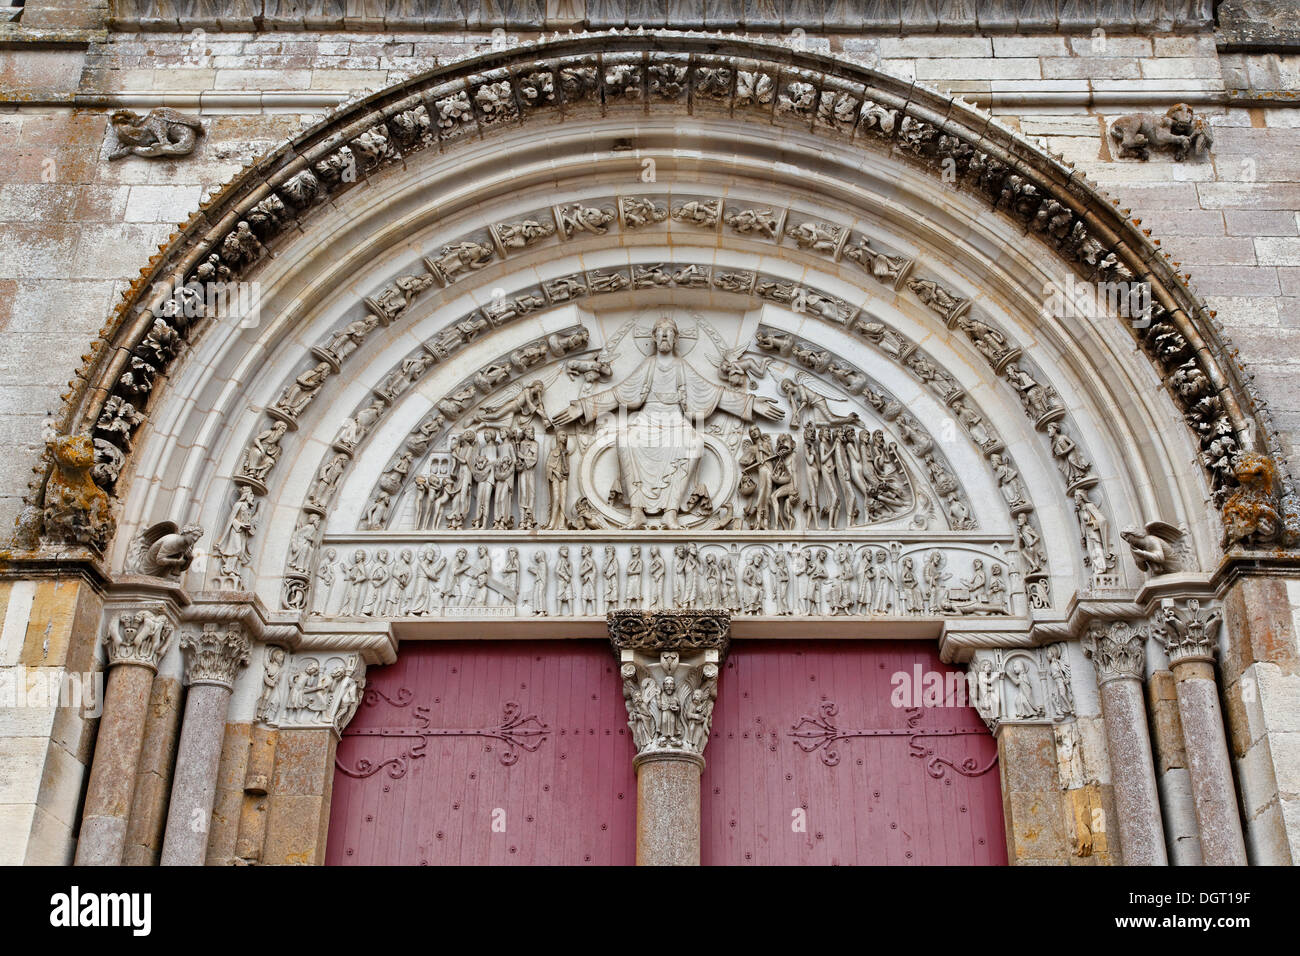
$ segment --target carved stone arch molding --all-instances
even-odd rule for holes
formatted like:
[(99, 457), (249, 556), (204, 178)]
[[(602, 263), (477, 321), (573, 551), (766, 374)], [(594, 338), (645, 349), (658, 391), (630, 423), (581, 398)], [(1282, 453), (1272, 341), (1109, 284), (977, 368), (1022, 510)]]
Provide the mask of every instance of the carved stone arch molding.
[[(1300, 519), (1273, 425), (1203, 305), (1134, 221), (1076, 172), (971, 106), (849, 62), (738, 38), (658, 34), (573, 36), (463, 60), (347, 106), (246, 171), (202, 208), (143, 270), (74, 379), (50, 449), (19, 527), (19, 544), (71, 542), (102, 549), (112, 540), (111, 497), (123, 500), (117, 555), (160, 515), (201, 521), (215, 544), (245, 488), (277, 530), (271, 550), (251, 556), (263, 601), (280, 603), (280, 570), (311, 482), (340, 427), (404, 360), (423, 349), (432, 378), (479, 357), (486, 363), (575, 326), (580, 311), (661, 306), (730, 308), (837, 356), (847, 341), (877, 358), (859, 370), (874, 381), (899, 368), (920, 395), (948, 375), (1024, 477), (1037, 540), (1079, 542), (1048, 556), (1071, 588), (1135, 586), (1142, 580), (1116, 533), (1125, 524), (1183, 528), (1189, 570), (1215, 568), (1222, 550), (1293, 547)], [(1056, 314), (1047, 288), (1079, 283), (1150, 282), (1153, 310), (1135, 322), (1105, 311), (1096, 321)], [(461, 354), (442, 356), (426, 345), (437, 332), (502, 303), (535, 294), (545, 303), (523, 322), (492, 323)], [(207, 315), (175, 288), (217, 280), (256, 282), (256, 313), (233, 318), (219, 307)], [(1107, 525), (1116, 576), (1092, 568), (1073, 496), (1081, 491)], [(629, 288), (562, 299), (546, 285), (581, 270), (588, 280), (626, 269)], [(674, 280), (637, 289), (632, 269), (659, 262), (708, 271), (705, 288)], [(234, 482), (250, 441), (271, 431), (263, 443), (283, 443), (265, 477)], [(322, 354), (334, 337), (375, 315), (349, 355)], [(87, 441), (96, 447), (95, 488), (74, 481)], [(379, 402), (397, 409), (417, 392), (431, 403), (454, 391), (421, 386)], [(393, 422), (374, 439), (386, 462), (406, 434)], [(366, 497), (378, 472), (353, 469), (346, 480)], [(1026, 545), (1010, 524), (988, 530), (1017, 553)], [(975, 450), (982, 482), (998, 484), (990, 458)], [(754, 274), (749, 289), (718, 284), (720, 275)], [(546, 227), (539, 233), (491, 229), (528, 220)], [(809, 374), (834, 388), (829, 361)], [(1062, 610), (1071, 590), (1047, 595)], [(965, 455), (975, 439), (958, 429)]]

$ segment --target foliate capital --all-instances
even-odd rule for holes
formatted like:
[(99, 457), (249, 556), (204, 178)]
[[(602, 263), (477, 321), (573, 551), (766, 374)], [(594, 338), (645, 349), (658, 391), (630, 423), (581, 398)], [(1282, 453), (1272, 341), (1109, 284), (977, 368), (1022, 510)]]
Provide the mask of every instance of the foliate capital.
[(1217, 650), (1218, 636), (1222, 623), (1222, 610), (1216, 606), (1202, 608), (1199, 599), (1189, 599), (1181, 605), (1173, 599), (1166, 599), (1162, 601), (1154, 632), (1161, 640), (1172, 665), (1193, 661), (1212, 661)]
[(1096, 668), (1098, 685), (1119, 679), (1143, 680), (1145, 676), (1145, 644), (1149, 635), (1147, 627), (1122, 620), (1103, 622), (1096, 622), (1091, 625), (1083, 642), (1084, 654), (1092, 660)]
[(238, 669), (249, 662), (251, 644), (241, 624), (203, 623), (201, 629), (188, 628), (181, 634), (180, 645), (185, 657), (185, 677), (187, 685), (214, 684), (231, 689)]

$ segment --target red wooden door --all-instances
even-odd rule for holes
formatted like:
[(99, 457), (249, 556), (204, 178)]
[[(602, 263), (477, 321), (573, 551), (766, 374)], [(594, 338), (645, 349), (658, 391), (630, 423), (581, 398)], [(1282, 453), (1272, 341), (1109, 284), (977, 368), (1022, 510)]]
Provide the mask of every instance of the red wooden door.
[(952, 689), (962, 686), (962, 675), (940, 662), (931, 643), (903, 641), (735, 641), (723, 672), (702, 782), (702, 863), (715, 864), (1005, 864), (1007, 860), (995, 741), (971, 706), (900, 706), (928, 701), (903, 697), (902, 691), (924, 690), (926, 676), (949, 692), (934, 694), (934, 700), (953, 702)]
[(630, 864), (634, 862), (636, 789), (623, 700), (612, 654), (604, 641), (405, 643), (395, 664), (370, 670), (364, 703), (338, 746), (327, 851), (328, 864)]

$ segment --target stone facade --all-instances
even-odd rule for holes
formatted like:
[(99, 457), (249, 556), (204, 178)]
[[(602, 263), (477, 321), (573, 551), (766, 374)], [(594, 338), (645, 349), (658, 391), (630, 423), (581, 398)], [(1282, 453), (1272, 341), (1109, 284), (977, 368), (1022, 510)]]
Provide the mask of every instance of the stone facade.
[[(514, 634), (564, 616), (585, 636), (603, 634), (605, 609), (650, 608), (651, 546), (664, 541), (666, 594), (676, 586), (670, 555), (693, 537), (666, 525), (643, 533), (603, 500), (533, 537), (520, 491), (497, 527), (427, 523), (411, 489), (426, 452), (456, 454), (424, 414), (454, 419), (480, 402), (476, 429), (527, 391), (492, 392), (533, 368), (554, 367), (547, 418), (629, 378), (645, 306), (693, 310), (697, 370), (714, 339), (758, 344), (718, 371), (756, 404), (787, 402), (767, 361), (809, 390), (780, 409), (828, 428), (839, 409), (896, 430), (890, 401), (922, 413), (898, 437), (898, 466), (935, 513), (854, 525), (846, 503), (841, 539), (819, 538), (798, 521), (705, 517), (696, 532), (741, 531), (716, 553), (763, 541), (755, 608), (737, 581), (737, 637), (779, 635), (782, 616), (821, 618), (845, 636), (885, 633), (893, 609), (830, 596), (836, 570), (885, 561), (901, 594), (911, 573), (924, 604), (895, 613), (978, 676), (987, 659), (1007, 708), (984, 715), (997, 736), (1010, 860), (1017, 863), (1212, 862), (1291, 863), (1300, 846), (1295, 661), (1299, 606), (1290, 476), (1300, 468), (1300, 191), (1297, 57), (1285, 23), (1249, 20), (1233, 4), (1171, 3), (1154, 29), (1119, 16), (1020, 18), (990, 3), (977, 22), (942, 24), (904, 10), (887, 23), (761, 17), (705, 13), (673, 25), (740, 33), (706, 53), (693, 38), (553, 37), (551, 32), (629, 26), (621, 3), (527, 4), (515, 20), (448, 15), (438, 3), (403, 25), (282, 15), (269, 0), (211, 22), (177, 4), (32, 2), (0, 34), (0, 414), (11, 452), (0, 464), (0, 523), (19, 529), (2, 559), (0, 665), (13, 675), (133, 673), (124, 756), (131, 785), (99, 794), (89, 765), (98, 722), (74, 708), (0, 707), (0, 861), (62, 863), (87, 854), (87, 824), (108, 819), (107, 863), (167, 861), (168, 805), (211, 815), (209, 828), (172, 839), (172, 862), (311, 864), (324, 861), (335, 743), (365, 688), (365, 671), (395, 654), (394, 618), (419, 637), (457, 635), (467, 615)], [(1018, 236), (1052, 231), (1046, 184), (981, 196), (964, 154), (953, 190), (922, 126), (943, 116), (922, 97), (869, 117), (854, 68), (955, 95), (996, 117), (1026, 173), (1095, 184), (1098, 198), (1073, 183), (1096, 254), (1071, 233), (1014, 254)], [(141, 358), (152, 269), (194, 270), (214, 239), (222, 267), (245, 268), (266, 293), (261, 316)], [(1163, 365), (1164, 347), (1110, 313), (1033, 325), (1082, 261), (1120, 255), (1127, 249), (1169, 292), (1157, 305), (1211, 342)], [(847, 178), (839, 156), (873, 136), (899, 143), (858, 172), (876, 206), (837, 224), (831, 190), (800, 185), (753, 140), (724, 168), (705, 139), (699, 171), (671, 134), (764, 105), (781, 143), (832, 183)], [(451, 553), (462, 538), (487, 562), (480, 606), (458, 582), (437, 601), (386, 581), (420, 574), (426, 542)], [(772, 44), (804, 65), (743, 105), (740, 79), (725, 78), (726, 107), (710, 107), (701, 70), (731, 48), (759, 63)], [(560, 79), (564, 115), (527, 114), (528, 49), (583, 69), (601, 53), (600, 98), (586, 103)], [(123, 664), (108, 636), (117, 614), (159, 607), (181, 634), (153, 669)], [(826, 549), (826, 595), (788, 610), (764, 590), (777, 561), (810, 541)], [(570, 162), (562, 141), (543, 159), (537, 143), (570, 123), (610, 138), (609, 162), (573, 161), (574, 185), (544, 198), (532, 164)], [(327, 168), (343, 143), (363, 180), (310, 187), (339, 190), (326, 209), (293, 199), (298, 168), (274, 152), (295, 139)], [(699, 820), (696, 755), (667, 750), (672, 759), (640, 777), (640, 799)], [(423, 162), (449, 179), (459, 154), (486, 199), (437, 221), (414, 183)], [(1223, 623), (1198, 661), (1156, 635), (1165, 601), (1214, 609)], [(1136, 670), (1112, 682), (1113, 659), (1085, 661), (1079, 643), (1119, 620), (1144, 636)], [(182, 646), (206, 633), (244, 638), (219, 679), (184, 677)], [(831, 325), (862, 301), (882, 303), (838, 343), (779, 311), (805, 292)], [(622, 95), (636, 97), (639, 135), (671, 144), (650, 166), (612, 131)], [(637, 831), (649, 860), (697, 861), (658, 816)], [(483, 71), (464, 89), (429, 92), (418, 77), (480, 54)], [(979, 567), (1007, 577), (1006, 605), (953, 591)], [(571, 482), (610, 491), (615, 451), (581, 471), (577, 443)], [(444, 361), (445, 331), (476, 320), (491, 331), (464, 335), (468, 366)], [(381, 422), (373, 455), (345, 439), (370, 407)], [(986, 124), (983, 112), (939, 98), (956, 133)], [(366, 92), (383, 90), (384, 134), (355, 118)], [(729, 299), (723, 269), (746, 272), (753, 320)], [(562, 608), (556, 551), (572, 551), (572, 608)], [(108, 442), (80, 449), (48, 443), (80, 419), (80, 432)], [(380, 232), (385, 221), (412, 215), (408, 249)], [(517, 198), (493, 193), (493, 169), (518, 172)], [(731, 457), (758, 462), (761, 445), (736, 431)], [(398, 101), (426, 123), (399, 143)], [(535, 524), (543, 524), (557, 485), (538, 481)], [(312, 400), (338, 384), (342, 413), (330, 418)], [(1238, 466), (1249, 449), (1265, 458), (1267, 481)], [(292, 241), (297, 230), (332, 241), (314, 255)], [(1010, 709), (1032, 682), (1042, 714)], [(319, 709), (292, 698), (295, 678), (319, 693)], [(1150, 112), (1139, 142), (1115, 121)], [(591, 542), (591, 609), (583, 608), (585, 543)], [(1212, 383), (1221, 416), (1196, 418)], [(656, 244), (683, 250), (681, 262), (654, 262)], [(766, 516), (763, 482), (741, 504)], [(565, 283), (591, 286), (581, 302), (558, 297)], [(86, 775), (97, 809), (77, 819)], [(689, 251), (712, 228), (718, 256)], [(1197, 764), (1220, 735), (1226, 759)], [(325, 277), (334, 255), (347, 281)], [(1069, 709), (1047, 703), (1066, 685)]]

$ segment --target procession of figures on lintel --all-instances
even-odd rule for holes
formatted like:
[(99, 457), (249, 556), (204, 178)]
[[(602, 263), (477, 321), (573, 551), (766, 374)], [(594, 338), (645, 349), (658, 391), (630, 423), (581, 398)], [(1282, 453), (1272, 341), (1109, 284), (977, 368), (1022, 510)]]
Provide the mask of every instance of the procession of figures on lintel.
[[(528, 616), (595, 617), (620, 609), (724, 609), (741, 616), (829, 615), (942, 616), (1018, 614), (1021, 586), (1014, 560), (997, 543), (986, 547), (905, 543), (757, 544), (680, 542), (673, 544), (584, 544), (579, 542), (532, 548), (497, 544), (440, 545), (416, 542), (385, 545), (330, 544), (316, 567), (314, 589), (303, 576), (286, 578), (286, 605), (315, 615), (374, 618)], [(1034, 606), (1040, 578), (1027, 582), (1029, 606)]]

